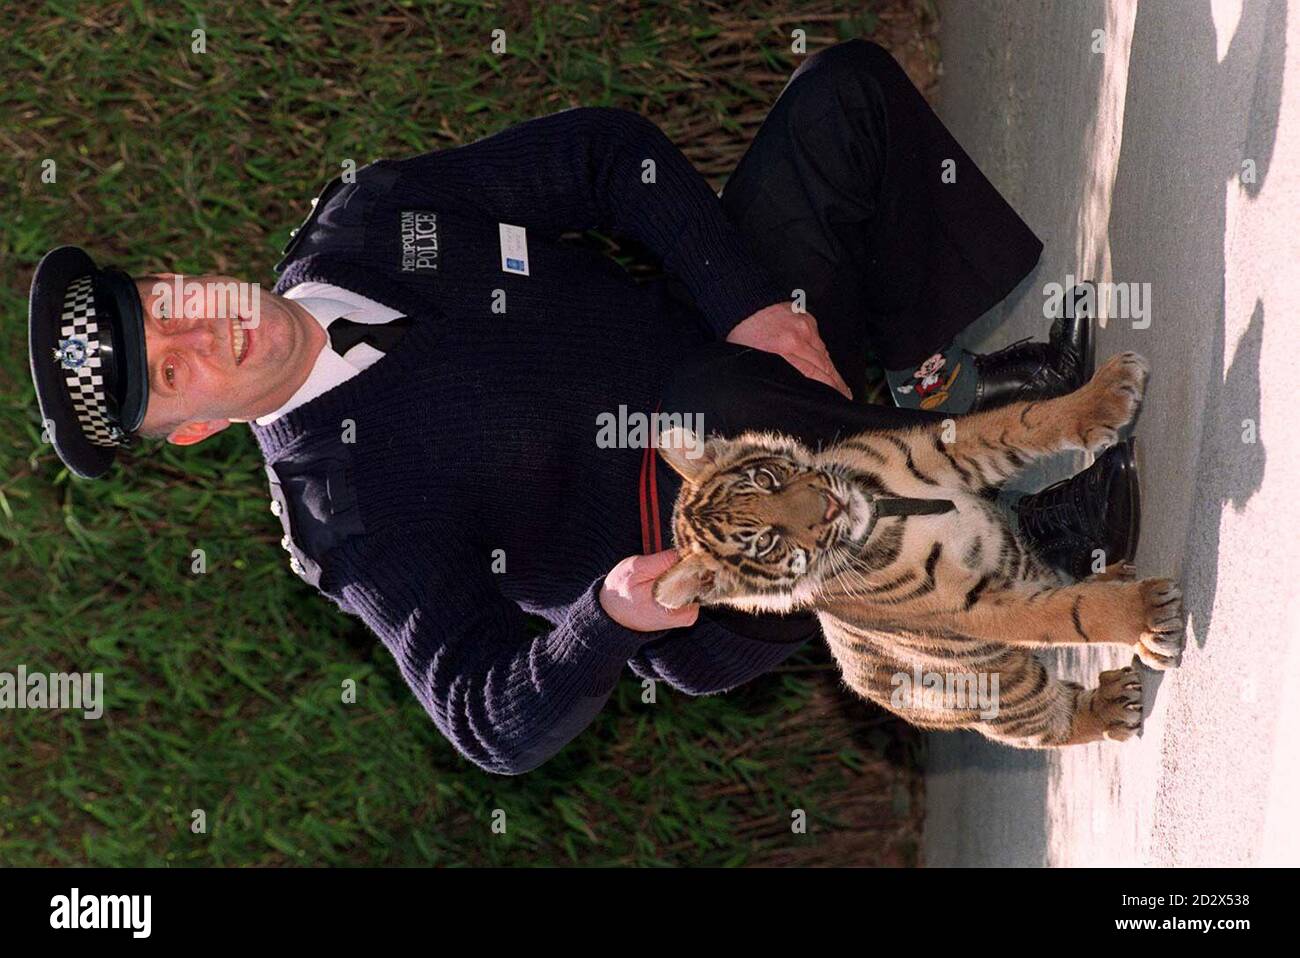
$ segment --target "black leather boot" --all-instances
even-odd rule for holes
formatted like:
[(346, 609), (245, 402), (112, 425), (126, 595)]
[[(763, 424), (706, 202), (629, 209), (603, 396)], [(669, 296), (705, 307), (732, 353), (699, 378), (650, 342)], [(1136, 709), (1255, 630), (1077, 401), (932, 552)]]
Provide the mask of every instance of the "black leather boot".
[(1044, 561), (1080, 580), (1104, 569), (1094, 568), (1094, 551), (1101, 550), (1103, 567), (1132, 562), (1136, 552), (1140, 529), (1140, 489), (1136, 456), (1136, 440), (1132, 437), (1105, 450), (1089, 468), (1073, 477), (1058, 482), (1037, 493), (1025, 496), (1015, 505), (1021, 536), (1032, 545)]
[(1011, 402), (1051, 398), (1068, 393), (1080, 387), (1090, 379), (1095, 369), (1095, 344), (1092, 317), (1081, 312), (1077, 304), (1083, 288), (1076, 286), (1066, 295), (1074, 300), (1073, 316), (1061, 315), (1053, 321), (1048, 343), (1031, 342), (1025, 339), (994, 353), (973, 356), (977, 377), (975, 395), (969, 413), (992, 408)]

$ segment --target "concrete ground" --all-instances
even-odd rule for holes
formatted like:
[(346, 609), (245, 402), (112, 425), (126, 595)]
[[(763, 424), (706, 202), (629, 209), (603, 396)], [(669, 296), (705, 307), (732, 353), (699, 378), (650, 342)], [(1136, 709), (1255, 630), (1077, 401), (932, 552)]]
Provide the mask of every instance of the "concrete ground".
[[(1044, 285), (1071, 276), (1150, 285), (1150, 322), (1111, 316), (1100, 335), (1098, 359), (1132, 348), (1153, 361), (1147, 400), (1135, 430), (1141, 450), (1144, 518), (1138, 574), (1172, 575), (1183, 582), (1189, 619), (1188, 646), (1181, 668), (1160, 676), (1146, 671), (1149, 715), (1142, 738), (1051, 752), (1019, 752), (969, 734), (931, 735), (924, 856), (929, 865), (1300, 865), (1300, 575), (1300, 352), (1300, 5), (1280, 0), (940, 0), (943, 63), (939, 112), (961, 143), (1047, 245), (1039, 267), (1009, 299), (970, 331), (972, 348), (986, 352), (1028, 335), (1045, 338)], [(1064, 675), (1091, 685), (1099, 671), (1131, 660), (1123, 649), (1074, 649), (1047, 657)], [(1070, 474), (1086, 463), (1066, 459), (1029, 478), (1039, 484)]]

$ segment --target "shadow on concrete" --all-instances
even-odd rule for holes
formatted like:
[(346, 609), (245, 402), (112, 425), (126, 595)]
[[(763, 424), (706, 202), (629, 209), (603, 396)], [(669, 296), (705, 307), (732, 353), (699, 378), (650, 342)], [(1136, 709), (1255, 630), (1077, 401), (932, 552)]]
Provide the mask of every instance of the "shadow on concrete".
[[(1247, 199), (1258, 196), (1271, 164), (1281, 103), (1287, 2), (1247, 0), (1221, 63), (1209, 0), (1142, 0), (1136, 11), (1127, 84), (1122, 141), (1108, 226), (1114, 282), (1151, 282), (1152, 325), (1144, 331), (1114, 319), (1103, 333), (1098, 359), (1132, 348), (1151, 358), (1154, 370), (1145, 413), (1136, 427), (1143, 455), (1144, 530), (1138, 560), (1142, 575), (1180, 574), (1197, 642), (1204, 645), (1217, 589), (1220, 518), (1228, 502), (1239, 510), (1261, 487), (1266, 457), (1262, 438), (1244, 444), (1242, 420), (1260, 421), (1259, 365), (1266, 306), (1259, 301), (1229, 360), (1226, 356), (1225, 245), (1228, 188), (1241, 175), (1243, 158), (1254, 160), (1256, 182), (1242, 184)], [(962, 343), (984, 352), (1030, 334), (1042, 340), (1046, 330), (1039, 297), (1044, 282), (1061, 282), (1076, 260), (1077, 214), (1090, 158), (1080, 155), (1100, 86), (1100, 64), (1087, 58), (1081, 38), (1106, 21), (1104, 2), (1043, 6), (992, 1), (975, 5), (948, 3), (941, 35), (945, 66), (940, 114), (973, 158), (1047, 244), (1039, 267), (1010, 297), (962, 334)], [(1046, 863), (1053, 808), (1048, 808), (1050, 756), (1001, 748), (970, 733), (931, 735), (927, 782), (926, 856), (929, 863), (956, 865), (1032, 865)], [(1052, 668), (1094, 670), (1094, 657), (1075, 659), (1072, 651)], [(1063, 474), (1053, 460), (1049, 476), (1029, 473), (1018, 486), (1031, 489)]]
[[(1052, 6), (1023, 4), (1020, 0), (988, 0), (979, 4), (948, 3), (943, 12), (941, 39), (945, 76), (939, 91), (938, 114), (989, 179), (1046, 245), (1038, 266), (1000, 303), (961, 333), (959, 343), (985, 353), (1027, 336), (1045, 340), (1048, 322), (1042, 314), (1042, 286), (1074, 258), (1077, 199), (1084, 189), (1087, 161), (1083, 155), (1102, 75), (1102, 60), (1090, 52), (1086, 39), (1093, 28), (1105, 22), (1105, 0), (1089, 0)], [(928, 736), (926, 852), (930, 864), (1041, 865), (1047, 858), (1046, 790), (1048, 759), (1046, 753), (1015, 750), (991, 742), (976, 733), (932, 733)], [(1015, 486), (1033, 490), (1062, 475), (1058, 456), (1017, 478)], [(1058, 95), (1062, 75), (1085, 93)], [(1014, 809), (1006, 815), (984, 815), (984, 808)]]
[[(1260, 404), (1259, 364), (1265, 307), (1259, 301), (1228, 365), (1225, 361), (1225, 283), (1226, 188), (1242, 178), (1243, 160), (1254, 162), (1254, 181), (1241, 183), (1248, 196), (1257, 196), (1270, 168), (1281, 102), (1287, 8), (1286, 0), (1247, 0), (1225, 56), (1219, 62), (1210, 2), (1150, 0), (1138, 6), (1131, 53), (1126, 110), (1110, 228), (1115, 282), (1152, 282), (1153, 318), (1150, 331), (1122, 331), (1126, 344), (1154, 358), (1156, 377), (1187, 377), (1188, 383), (1154, 394), (1162, 399), (1185, 398), (1194, 405), (1164, 401), (1166, 416), (1201, 416), (1201, 434), (1185, 443), (1161, 443), (1169, 448), (1145, 462), (1144, 491), (1165, 477), (1174, 482), (1195, 462), (1195, 477), (1185, 498), (1152, 488), (1152, 503), (1166, 505), (1162, 514), (1144, 508), (1144, 521), (1156, 524), (1157, 563), (1180, 562), (1187, 609), (1197, 644), (1205, 646), (1217, 588), (1220, 517), (1226, 502), (1239, 509), (1261, 487), (1266, 459), (1262, 438), (1243, 443), (1244, 419), (1258, 427)], [(1165, 429), (1168, 422), (1140, 422), (1138, 434)], [(1176, 544), (1177, 520), (1185, 508), (1184, 542)], [(1151, 333), (1176, 340), (1145, 345)], [(1177, 56), (1171, 56), (1170, 34), (1177, 36)]]
[[(1260, 415), (1259, 367), (1263, 341), (1264, 305), (1257, 300), (1249, 325), (1238, 340), (1228, 372), (1221, 383), (1212, 378), (1207, 398), (1207, 414), (1202, 438), (1185, 555), (1217, 556), (1220, 522), (1223, 507), (1230, 502), (1238, 513), (1261, 487), (1266, 459), (1263, 437), (1258, 434)], [(1183, 584), (1186, 610), (1197, 646), (1206, 645), (1217, 587), (1218, 562), (1191, 562), (1184, 569)], [(1222, 347), (1223, 336), (1216, 343)]]

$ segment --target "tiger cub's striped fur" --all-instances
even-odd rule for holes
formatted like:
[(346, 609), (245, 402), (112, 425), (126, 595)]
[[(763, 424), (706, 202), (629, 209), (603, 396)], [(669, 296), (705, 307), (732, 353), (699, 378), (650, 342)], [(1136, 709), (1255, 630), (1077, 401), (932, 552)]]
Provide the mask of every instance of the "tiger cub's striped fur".
[[(1093, 689), (1050, 676), (1031, 650), (1064, 644), (1107, 643), (1131, 645), (1145, 664), (1161, 670), (1177, 664), (1184, 642), (1180, 589), (1168, 578), (1129, 581), (1113, 570), (1077, 583), (1040, 562), (991, 500), (998, 487), (1032, 459), (1068, 449), (1102, 450), (1133, 419), (1143, 394), (1148, 368), (1142, 356), (1126, 353), (1111, 358), (1081, 390), (1049, 400), (1017, 403), (951, 420), (924, 427), (864, 433), (815, 453), (786, 437), (761, 432), (707, 440), (700, 454), (695, 437), (671, 430), (660, 437), (661, 454), (684, 479), (674, 510), (674, 538), (682, 559), (655, 582), (655, 598), (671, 609), (696, 601), (752, 612), (814, 610), (847, 685), (922, 728), (971, 728), (1011, 746), (1035, 748), (1128, 738), (1142, 726), (1141, 676), (1133, 666), (1103, 673)], [(870, 529), (865, 495), (952, 499), (956, 510), (942, 514), (880, 517)], [(927, 696), (909, 680), (921, 674), (982, 680), (997, 693), (994, 707), (960, 696)]]

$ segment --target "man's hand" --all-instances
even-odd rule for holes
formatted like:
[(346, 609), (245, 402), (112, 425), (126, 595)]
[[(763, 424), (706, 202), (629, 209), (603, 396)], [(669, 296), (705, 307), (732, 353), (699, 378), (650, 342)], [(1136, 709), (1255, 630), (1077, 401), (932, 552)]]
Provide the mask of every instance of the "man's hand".
[(599, 595), (600, 605), (614, 621), (633, 631), (650, 632), (693, 625), (697, 618), (699, 606), (693, 603), (676, 610), (668, 610), (655, 601), (652, 591), (654, 581), (677, 562), (679, 557), (675, 549), (668, 549), (651, 555), (633, 555), (622, 560), (608, 573)]
[(758, 311), (735, 326), (725, 341), (753, 347), (780, 355), (807, 377), (825, 383), (851, 399), (851, 391), (834, 367), (827, 350), (818, 333), (816, 320), (809, 313), (796, 313), (789, 303), (777, 303)]

